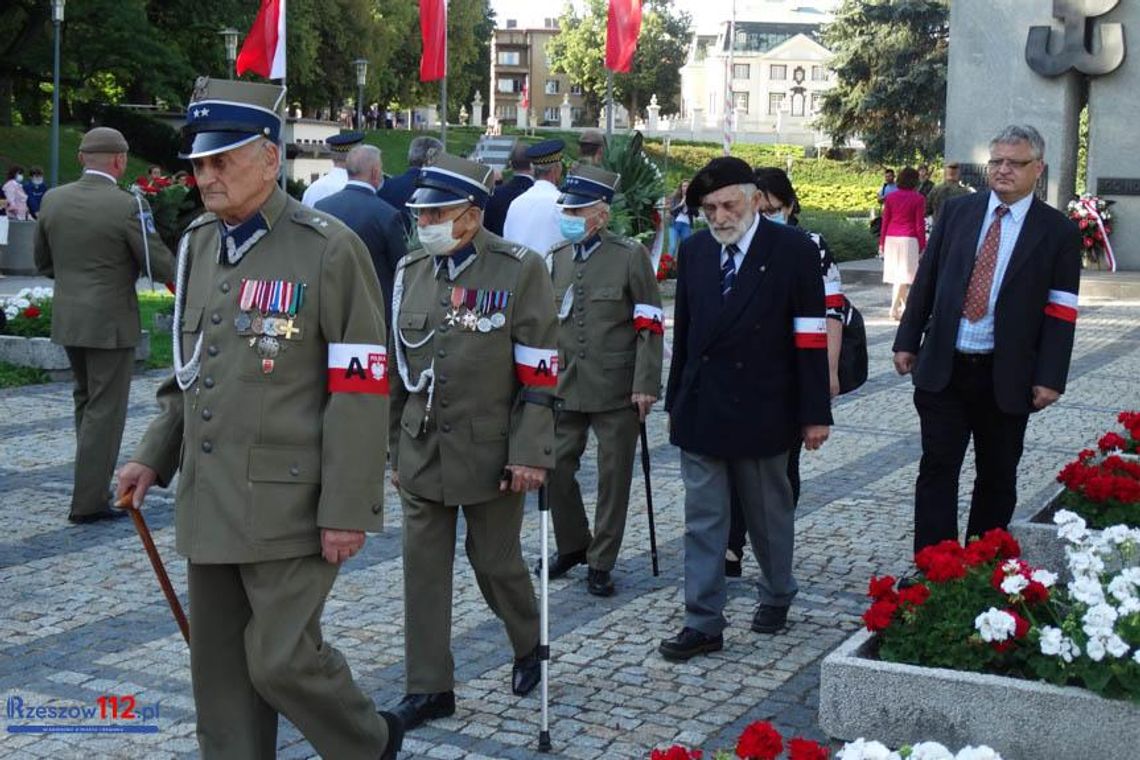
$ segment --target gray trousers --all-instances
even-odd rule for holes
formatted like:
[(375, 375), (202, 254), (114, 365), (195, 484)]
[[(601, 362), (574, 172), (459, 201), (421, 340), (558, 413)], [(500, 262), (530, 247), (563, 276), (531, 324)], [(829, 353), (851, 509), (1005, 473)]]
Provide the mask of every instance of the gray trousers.
[(724, 560), (730, 525), (730, 479), (739, 496), (752, 548), (762, 573), (758, 583), (759, 603), (784, 607), (790, 604), (798, 588), (792, 573), (794, 533), (794, 504), (786, 471), (787, 453), (765, 458), (720, 459), (680, 450), (681, 475), (685, 488), (685, 625), (708, 635), (719, 635), (727, 625), (723, 612), (727, 599), (724, 572)]
[(74, 417), (77, 441), (74, 469), (74, 482), (70, 514), (77, 516), (94, 513), (109, 508), (110, 484), (118, 456), (127, 414), (133, 364), (134, 348), (100, 349), (65, 346), (74, 377)]

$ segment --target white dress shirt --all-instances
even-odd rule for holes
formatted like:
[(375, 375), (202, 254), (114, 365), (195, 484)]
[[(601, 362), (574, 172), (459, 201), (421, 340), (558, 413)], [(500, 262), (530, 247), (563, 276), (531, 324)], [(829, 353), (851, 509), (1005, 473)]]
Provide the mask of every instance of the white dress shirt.
[(346, 169), (342, 167), (334, 167), (329, 173), (317, 180), (305, 190), (302, 199), (302, 204), (314, 209), (317, 202), (343, 189), (349, 180)]
[(540, 179), (535, 181), (534, 185), (516, 198), (509, 206), (504, 225), (503, 237), (508, 240), (534, 250), (543, 256), (549, 270), (551, 263), (550, 250), (564, 241), (560, 230), (560, 212), (557, 206), (557, 200), (561, 193), (555, 185), (548, 181)]

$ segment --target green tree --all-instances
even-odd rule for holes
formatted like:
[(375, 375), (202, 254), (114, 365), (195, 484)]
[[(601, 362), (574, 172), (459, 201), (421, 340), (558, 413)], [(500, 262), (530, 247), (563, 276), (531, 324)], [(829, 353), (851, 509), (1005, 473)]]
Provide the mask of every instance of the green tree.
[(838, 145), (857, 135), (866, 143), (866, 159), (878, 163), (893, 163), (933, 157), (941, 154), (945, 113), (949, 0), (844, 0), (832, 22), (823, 29), (824, 44), (835, 54), (830, 64), (836, 74), (837, 84), (823, 99), (820, 124)]
[[(691, 32), (691, 16), (673, 7), (673, 0), (646, 0), (643, 5), (642, 25), (637, 48), (630, 72), (614, 74), (614, 98), (635, 116), (655, 93), (664, 113), (675, 111), (680, 88), (680, 67), (684, 64)], [(588, 111), (599, 112), (604, 101), (607, 87), (607, 71), (604, 66), (608, 4), (607, 0), (587, 0), (581, 14), (573, 5), (567, 4), (559, 20), (560, 33), (548, 43), (547, 50), (554, 71), (569, 75), (574, 83), (581, 85)]]

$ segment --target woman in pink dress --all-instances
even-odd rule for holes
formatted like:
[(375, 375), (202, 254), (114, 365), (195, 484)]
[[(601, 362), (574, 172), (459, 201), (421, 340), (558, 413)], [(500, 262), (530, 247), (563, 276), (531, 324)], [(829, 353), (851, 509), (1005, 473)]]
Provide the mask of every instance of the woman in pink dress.
[(11, 219), (24, 220), (28, 218), (27, 195), (22, 185), (24, 177), (22, 167), (14, 165), (9, 168), (7, 179), (2, 188), (7, 203), (6, 208), (7, 216)]
[(883, 270), (883, 281), (892, 285), (890, 316), (895, 321), (900, 321), (908, 292), (916, 272), (919, 258), (925, 247), (925, 198), (916, 190), (919, 180), (917, 169), (906, 167), (899, 174), (896, 191), (889, 194), (884, 200), (880, 233), (879, 250), (884, 261)]

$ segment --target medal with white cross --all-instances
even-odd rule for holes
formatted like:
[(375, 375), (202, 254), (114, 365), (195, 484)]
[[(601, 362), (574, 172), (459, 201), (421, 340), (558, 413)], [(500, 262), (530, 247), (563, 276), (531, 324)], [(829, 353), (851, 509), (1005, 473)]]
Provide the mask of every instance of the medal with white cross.
[(455, 326), (461, 319), (458, 309), (453, 308), (445, 314), (444, 320), (448, 326)]

